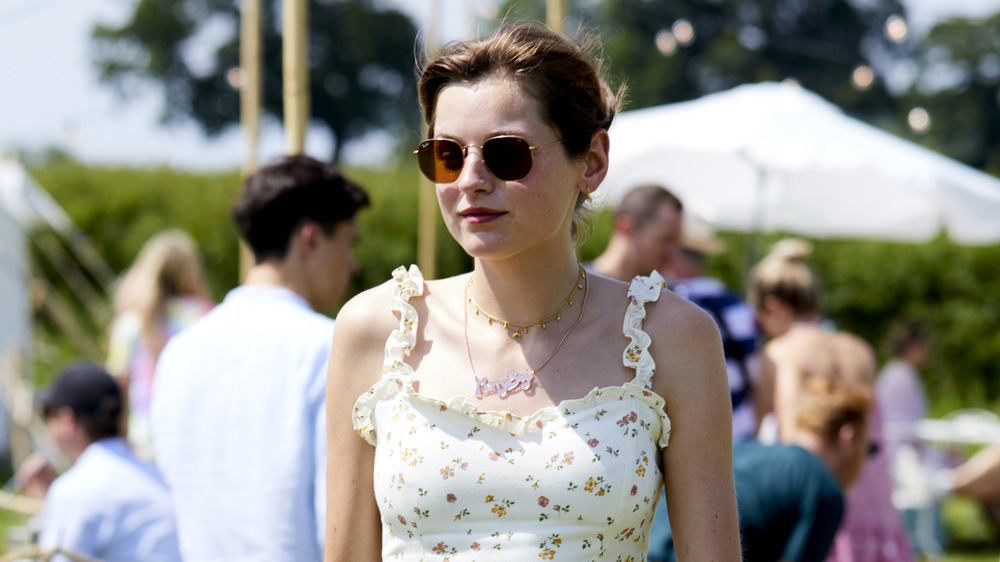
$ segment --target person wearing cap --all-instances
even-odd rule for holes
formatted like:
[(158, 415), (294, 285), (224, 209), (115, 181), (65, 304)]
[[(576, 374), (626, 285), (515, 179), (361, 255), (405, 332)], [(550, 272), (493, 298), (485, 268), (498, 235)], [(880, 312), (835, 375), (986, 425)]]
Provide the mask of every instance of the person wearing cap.
[(231, 214), (255, 260), (241, 285), (229, 292), (221, 304), (168, 342), (157, 363), (152, 396), (151, 421), (153, 452), (175, 502), (181, 548), (185, 561), (271, 562), (276, 561), (318, 562), (322, 559), (326, 516), (326, 374), (335, 321), (321, 313), (335, 311), (357, 267), (351, 248), (358, 238), (356, 213), (369, 202), (365, 190), (346, 179), (335, 166), (304, 156), (290, 156), (262, 168), (248, 178)]
[(669, 190), (659, 185), (643, 185), (630, 190), (616, 209), (613, 231), (607, 247), (603, 253), (586, 266), (592, 272), (630, 283), (637, 275), (646, 276), (655, 270), (662, 270), (674, 255), (681, 236), (683, 206), (680, 200)]
[(43, 548), (60, 550), (109, 562), (129, 561), (168, 562), (181, 560), (172, 505), (167, 488), (155, 469), (134, 455), (118, 432), (123, 403), (120, 389), (109, 373), (94, 364), (80, 363), (63, 370), (54, 383), (39, 399), (47, 432), (60, 451), (72, 462), (73, 466), (53, 482), (46, 495), (39, 543)]
[(671, 287), (674, 292), (696, 304), (711, 315), (720, 330), (727, 365), (733, 413), (733, 443), (754, 437), (759, 429), (762, 407), (756, 403), (753, 387), (759, 380), (758, 333), (756, 327), (754, 309), (720, 281), (703, 274), (707, 257), (724, 251), (725, 244), (716, 237), (711, 224), (698, 213), (689, 209), (683, 216), (683, 232), (674, 257), (668, 264), (669, 270), (664, 275), (674, 281)]

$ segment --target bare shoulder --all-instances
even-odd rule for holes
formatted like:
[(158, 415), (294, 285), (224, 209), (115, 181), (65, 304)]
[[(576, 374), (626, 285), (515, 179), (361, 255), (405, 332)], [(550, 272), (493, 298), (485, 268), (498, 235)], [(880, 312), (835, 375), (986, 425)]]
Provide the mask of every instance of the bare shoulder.
[(652, 339), (651, 350), (656, 366), (656, 375), (653, 380), (653, 389), (665, 397), (676, 394), (690, 385), (700, 386), (706, 382), (706, 377), (717, 378), (720, 372), (725, 377), (725, 366), (720, 333), (715, 323), (709, 315), (696, 305), (665, 289), (657, 302), (648, 304), (644, 329)]
[(387, 282), (358, 294), (345, 303), (337, 315), (333, 338), (328, 376), (328, 386), (347, 390), (350, 395), (357, 396), (364, 392), (381, 377), (381, 367), (385, 343), (392, 331), (398, 327), (399, 321), (390, 307), (394, 281)]

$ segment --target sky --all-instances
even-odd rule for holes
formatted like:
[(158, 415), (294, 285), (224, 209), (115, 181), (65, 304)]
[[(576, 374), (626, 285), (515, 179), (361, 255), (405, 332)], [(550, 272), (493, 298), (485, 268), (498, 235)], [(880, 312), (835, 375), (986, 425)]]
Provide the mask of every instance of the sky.
[[(118, 26), (128, 18), (133, 0), (0, 0), (0, 152), (19, 148), (35, 152), (49, 147), (61, 148), (86, 163), (120, 165), (165, 165), (194, 170), (238, 169), (244, 156), (245, 142), (236, 127), (218, 137), (206, 138), (195, 123), (161, 125), (162, 97), (153, 86), (145, 88), (137, 98), (124, 101), (109, 87), (98, 83), (96, 71), (91, 63), (90, 31), (97, 22)], [(474, 27), (477, 11), (486, 9), (491, 0), (381, 0), (410, 14), (422, 28), (435, 6), (447, 5), (449, 16), (443, 20), (441, 34), (445, 40), (461, 37)], [(908, 9), (910, 29), (919, 34), (939, 20), (956, 16), (980, 18), (1000, 11), (1000, 0), (903, 0)], [(261, 125), (260, 160), (265, 162), (283, 154), (285, 146), (282, 128), (277, 120), (265, 119)], [(389, 149), (385, 140), (375, 137), (346, 151), (346, 160), (366, 164), (377, 160)], [(321, 128), (313, 128), (307, 135), (306, 152), (321, 158), (330, 156), (333, 141)], [(460, 2), (465, 9), (453, 9)]]

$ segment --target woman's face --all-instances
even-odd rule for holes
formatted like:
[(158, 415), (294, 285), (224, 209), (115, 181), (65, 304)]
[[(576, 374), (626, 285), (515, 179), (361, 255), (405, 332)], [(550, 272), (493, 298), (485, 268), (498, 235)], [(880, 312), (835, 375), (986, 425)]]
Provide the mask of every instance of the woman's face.
[[(460, 175), (453, 183), (437, 183), (437, 194), (444, 220), (451, 234), (467, 253), (476, 258), (502, 259), (525, 252), (565, 251), (567, 245), (572, 248), (571, 227), (574, 204), (586, 177), (590, 156), (579, 159), (570, 158), (562, 144), (542, 146), (562, 140), (551, 126), (542, 120), (539, 103), (513, 81), (497, 77), (488, 77), (473, 83), (453, 82), (441, 89), (436, 104), (434, 128), (436, 138), (446, 138), (468, 147)], [(531, 146), (541, 146), (532, 152), (533, 167), (524, 178), (516, 181), (505, 181), (496, 177), (484, 163), (481, 145), (488, 139), (501, 135), (511, 135), (523, 138)]]

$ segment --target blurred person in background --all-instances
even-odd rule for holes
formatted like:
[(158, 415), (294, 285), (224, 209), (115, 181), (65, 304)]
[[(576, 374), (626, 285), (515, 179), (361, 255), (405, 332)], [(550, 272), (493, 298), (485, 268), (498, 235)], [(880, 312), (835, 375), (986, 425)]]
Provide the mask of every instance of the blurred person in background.
[[(802, 407), (800, 400), (804, 383), (809, 378), (828, 372), (840, 383), (862, 386), (874, 394), (876, 359), (869, 345), (852, 334), (835, 331), (820, 320), (820, 279), (807, 262), (813, 247), (804, 240), (790, 238), (779, 241), (751, 271), (747, 301), (755, 308), (759, 326), (770, 339), (763, 349), (761, 389), (773, 397), (770, 402), (777, 424), (777, 438), (784, 443), (796, 442), (798, 429), (796, 423)], [(870, 417), (871, 440), (877, 450), (868, 460), (849, 498), (846, 519), (836, 539), (831, 562), (913, 561), (913, 554), (899, 516), (891, 501), (892, 484), (882, 438), (882, 422), (877, 399)]]
[(673, 193), (660, 185), (643, 185), (630, 190), (616, 209), (613, 231), (607, 247), (603, 253), (587, 265), (587, 270), (628, 283), (637, 276), (647, 276), (654, 270), (664, 271), (675, 252), (681, 237), (683, 205)]
[[(787, 444), (762, 444), (752, 439), (735, 444), (733, 453), (734, 471), (744, 562), (818, 562), (827, 557), (842, 521), (845, 509), (845, 495), (860, 473), (871, 448), (867, 418), (872, 402), (870, 391), (864, 387), (834, 382), (836, 373), (825, 373), (806, 381), (800, 397), (800, 407), (794, 439)], [(660, 551), (651, 543), (649, 562), (674, 562), (676, 558), (669, 535)], [(817, 349), (818, 354), (835, 353), (834, 349)]]
[(895, 462), (897, 449), (902, 445), (913, 441), (915, 424), (927, 415), (927, 398), (918, 370), (927, 357), (928, 347), (928, 334), (922, 324), (914, 322), (898, 322), (891, 327), (886, 337), (885, 350), (890, 358), (880, 371), (876, 383), (876, 389), (886, 434), (887, 453), (891, 463)]
[[(44, 549), (60, 549), (106, 562), (177, 562), (181, 560), (172, 505), (166, 486), (154, 468), (133, 454), (118, 430), (123, 403), (120, 387), (105, 370), (93, 364), (81, 363), (69, 367), (59, 373), (53, 385), (38, 397), (48, 435), (73, 466), (53, 482), (46, 495), (39, 544)], [(53, 560), (66, 561), (65, 557), (55, 556)]]
[(179, 230), (168, 230), (155, 235), (146, 242), (135, 261), (122, 278), (115, 296), (115, 316), (110, 333), (109, 351), (105, 366), (120, 384), (126, 397), (124, 416), (127, 440), (138, 456), (152, 461), (152, 449), (149, 425), (150, 399), (156, 362), (168, 340), (209, 311), (215, 305), (209, 298), (197, 245), (191, 237)]
[(335, 322), (323, 313), (335, 312), (357, 267), (352, 250), (358, 238), (356, 213), (369, 202), (364, 190), (343, 176), (335, 166), (304, 156), (290, 156), (258, 170), (248, 178), (231, 215), (255, 258), (242, 285), (232, 290), (213, 311), (169, 342), (158, 362), (152, 407), (152, 427), (155, 456), (175, 502), (182, 553), (187, 561), (271, 562), (276, 561), (317, 562), (322, 558), (325, 526), (326, 431), (325, 418), (326, 369)]

